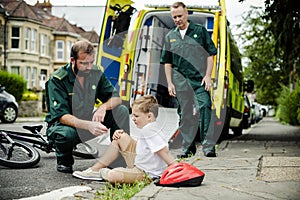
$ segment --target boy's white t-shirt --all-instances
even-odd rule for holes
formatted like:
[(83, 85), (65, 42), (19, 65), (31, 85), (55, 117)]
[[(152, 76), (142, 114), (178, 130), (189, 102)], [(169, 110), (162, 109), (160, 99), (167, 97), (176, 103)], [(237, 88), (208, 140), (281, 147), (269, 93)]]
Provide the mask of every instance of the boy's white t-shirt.
[(160, 177), (167, 166), (165, 162), (156, 152), (160, 150), (165, 147), (168, 147), (168, 142), (167, 138), (163, 134), (161, 125), (157, 122), (153, 122), (148, 124), (142, 128), (137, 136), (136, 155), (135, 162), (135, 166), (142, 170), (146, 173), (152, 178), (156, 177)]

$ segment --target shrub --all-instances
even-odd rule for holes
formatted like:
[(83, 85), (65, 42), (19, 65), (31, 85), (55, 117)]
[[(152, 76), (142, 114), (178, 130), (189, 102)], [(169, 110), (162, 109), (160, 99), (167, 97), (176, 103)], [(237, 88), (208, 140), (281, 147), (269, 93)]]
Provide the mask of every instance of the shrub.
[(0, 84), (5, 87), (5, 89), (6, 91), (14, 96), (18, 102), (21, 101), (24, 90), (25, 92), (26, 86), (26, 82), (23, 77), (20, 76), (15, 74), (11, 74), (6, 71), (0, 71)]
[(279, 107), (278, 111), (276, 115), (282, 123), (283, 122), (293, 125), (300, 125), (300, 82), (299, 82), (294, 91), (293, 89), (291, 92), (289, 88), (285, 86), (280, 86), (282, 87), (282, 91), (280, 96), (277, 100)]
[(31, 91), (27, 91), (23, 93), (22, 97), (22, 101), (35, 101), (39, 100), (39, 98), (37, 94)]

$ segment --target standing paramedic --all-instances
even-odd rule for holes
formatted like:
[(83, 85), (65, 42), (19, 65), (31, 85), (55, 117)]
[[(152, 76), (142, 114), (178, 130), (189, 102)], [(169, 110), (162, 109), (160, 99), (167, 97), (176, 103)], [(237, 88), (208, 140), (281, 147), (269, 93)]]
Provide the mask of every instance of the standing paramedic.
[(177, 157), (185, 158), (196, 153), (196, 147), (195, 140), (198, 128), (200, 133), (200, 139), (203, 149), (204, 155), (208, 157), (215, 157), (215, 141), (209, 140), (207, 136), (211, 117), (211, 101), (209, 91), (212, 85), (211, 75), (213, 66), (213, 57), (217, 54), (217, 50), (209, 34), (204, 26), (200, 24), (196, 24), (188, 20), (188, 11), (184, 3), (180, 2), (175, 2), (170, 9), (172, 18), (176, 27), (169, 31), (165, 38), (165, 42), (160, 63), (164, 64), (168, 87), (169, 95), (177, 98), (179, 106), (178, 112), (180, 119), (179, 129), (183, 139), (182, 143), (183, 153)]
[(97, 66), (93, 65), (95, 57), (95, 51), (92, 45), (86, 41), (77, 41), (71, 48), (70, 62), (56, 71), (55, 71), (46, 84), (46, 98), (48, 109), (48, 113), (45, 120), (48, 124), (46, 132), (49, 141), (54, 144), (57, 161), (57, 171), (67, 173), (72, 173), (73, 169), (74, 159), (72, 153), (74, 146), (82, 141), (86, 141), (106, 133), (110, 130), (110, 139), (116, 129), (122, 129), (129, 134), (129, 111), (125, 106), (121, 105), (122, 101), (117, 92), (110, 82), (103, 73)]

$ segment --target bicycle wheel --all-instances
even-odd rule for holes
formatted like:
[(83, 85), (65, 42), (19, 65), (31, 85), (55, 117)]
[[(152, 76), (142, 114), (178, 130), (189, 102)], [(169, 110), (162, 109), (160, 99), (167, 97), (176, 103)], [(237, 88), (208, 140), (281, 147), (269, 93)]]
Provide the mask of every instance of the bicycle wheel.
[(7, 141), (1, 140), (0, 147), (0, 165), (11, 168), (21, 169), (26, 168), (32, 167), (37, 164), (40, 160), (40, 155), (38, 151), (33, 147), (25, 143), (18, 141), (14, 141), (15, 143), (13, 144)]
[(98, 152), (97, 148), (94, 147), (86, 143), (79, 143), (74, 149), (73, 151), (73, 155), (79, 157), (87, 159), (93, 159), (97, 157), (98, 156)]

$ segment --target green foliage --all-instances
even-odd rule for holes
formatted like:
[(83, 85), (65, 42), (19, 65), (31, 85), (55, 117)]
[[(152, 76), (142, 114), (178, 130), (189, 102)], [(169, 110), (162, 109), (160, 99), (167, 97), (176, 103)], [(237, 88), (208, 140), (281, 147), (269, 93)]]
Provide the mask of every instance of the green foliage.
[[(243, 50), (243, 57), (248, 58), (248, 62), (244, 69), (244, 77), (249, 80), (254, 80), (255, 83), (256, 99), (259, 103), (277, 106), (277, 99), (281, 91), (281, 84), (287, 85), (299, 75), (299, 69), (296, 67), (299, 66), (299, 44), (292, 38), (296, 38), (297, 42), (300, 34), (298, 29), (289, 25), (281, 25), (290, 22), (294, 24), (296, 23), (291, 19), (289, 15), (278, 15), (282, 9), (289, 9), (293, 14), (293, 6), (295, 2), (288, 0), (283, 1), (265, 1), (266, 7), (266, 11), (259, 7), (251, 7), (251, 10), (247, 14), (243, 16), (244, 22), (236, 27), (238, 28), (236, 29), (243, 30), (238, 36), (242, 40), (244, 45)], [(293, 37), (288, 33), (297, 34), (297, 36)], [(294, 19), (299, 20), (299, 15)], [(291, 57), (291, 52), (293, 52), (293, 56)], [(290, 72), (294, 69), (293, 73)], [(289, 44), (291, 42), (294, 44)]]
[(110, 199), (117, 200), (128, 200), (132, 197), (137, 193), (141, 191), (142, 189), (148, 185), (149, 185), (150, 181), (137, 181), (136, 183), (132, 184), (125, 184), (127, 183), (119, 184), (114, 184), (106, 183), (106, 185), (104, 189), (104, 191), (97, 191), (97, 192), (94, 199), (97, 200), (112, 200)]
[(36, 92), (29, 91), (27, 91), (23, 93), (22, 97), (22, 101), (35, 101), (39, 100), (38, 94), (34, 93)]
[[(300, 28), (299, 23), (300, 19), (299, 10), (299, 5), (298, 1), (294, 0), (282, 0), (278, 1), (274, 0), (265, 0), (266, 4), (265, 15), (265, 19), (273, 21), (268, 28), (268, 31), (272, 32), (272, 33), (276, 39), (275, 48), (275, 56), (281, 57), (285, 65), (285, 70), (288, 74), (291, 70), (292, 71), (294, 64), (299, 66), (300, 62)], [(299, 68), (298, 70), (298, 76), (300, 73)]]
[(278, 110), (276, 114), (276, 117), (281, 121), (291, 125), (300, 125), (300, 83), (299, 81), (297, 86), (294, 91), (293, 89), (292, 92), (288, 87), (284, 86), (282, 86), (282, 91), (279, 98), (277, 99), (279, 106), (278, 105)]
[(268, 27), (271, 22), (263, 19), (263, 10), (258, 7), (251, 7), (250, 11), (247, 15), (243, 17), (245, 23), (241, 24), (236, 27), (243, 30), (239, 36), (243, 41), (244, 45), (243, 50), (243, 56), (248, 58), (248, 62), (244, 69), (244, 73), (245, 79), (252, 80), (254, 81), (255, 88), (257, 101), (265, 105), (276, 105), (276, 99), (280, 92), (280, 83), (286, 82), (285, 78), (286, 76), (283, 70), (282, 59), (274, 56), (274, 50), (275, 42), (274, 37), (271, 33), (266, 31)]
[(20, 76), (15, 74), (11, 74), (6, 71), (0, 71), (0, 84), (5, 87), (5, 89), (6, 91), (14, 96), (18, 102), (22, 99), (22, 95), (26, 88), (26, 82), (23, 77)]

